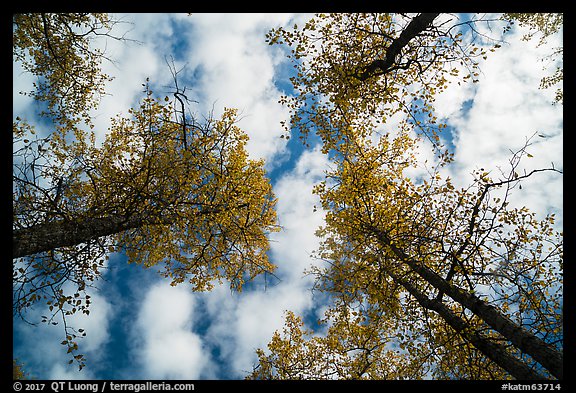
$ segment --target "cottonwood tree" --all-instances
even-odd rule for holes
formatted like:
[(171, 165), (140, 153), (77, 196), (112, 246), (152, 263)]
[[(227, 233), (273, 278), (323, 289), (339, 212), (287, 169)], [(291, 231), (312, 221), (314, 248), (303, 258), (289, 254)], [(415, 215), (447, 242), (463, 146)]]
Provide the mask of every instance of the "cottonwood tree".
[[(320, 135), (325, 151), (333, 157), (335, 167), (315, 189), (327, 213), (325, 225), (317, 233), (324, 240), (316, 256), (326, 263), (311, 270), (317, 277), (317, 289), (332, 294), (334, 301), (323, 322), (330, 325), (324, 337), (317, 337), (302, 328), (302, 320), (288, 313), (285, 332), (275, 334), (268, 346), (269, 353), (258, 349), (259, 362), (250, 378), (421, 378), (429, 375), (440, 378), (506, 378), (527, 379), (562, 378), (562, 268), (563, 264), (562, 235), (554, 229), (554, 215), (539, 220), (529, 209), (510, 207), (510, 195), (519, 188), (522, 180), (545, 171), (559, 172), (554, 166), (525, 173), (519, 171), (520, 160), (530, 158), (530, 140), (510, 157), (509, 168), (501, 168), (501, 173), (490, 173), (482, 169), (473, 173), (474, 182), (465, 188), (456, 188), (449, 177), (442, 175), (442, 168), (451, 162), (451, 157), (436, 144), (432, 147), (440, 153), (437, 166), (428, 170), (428, 178), (414, 180), (406, 173), (418, 165), (415, 153), (422, 140), (413, 133), (419, 117), (410, 112), (392, 131), (375, 133), (375, 121), (367, 113), (377, 110), (380, 116), (409, 106), (401, 89), (374, 92), (360, 83), (358, 89), (375, 95), (363, 97), (352, 89), (355, 84), (372, 78), (396, 80), (402, 67), (372, 65), (388, 63), (386, 51), (395, 48), (414, 48), (407, 53), (416, 55), (418, 44), (410, 45), (411, 40), (423, 34), (430, 42), (423, 55), (441, 52), (444, 33), (434, 42), (434, 15), (414, 17), (402, 30), (383, 30), (389, 38), (373, 53), (355, 72), (331, 73), (339, 66), (301, 68), (301, 73), (293, 80), (304, 96), (322, 96), (309, 108), (310, 99), (292, 101), (293, 122)], [(329, 19), (325, 26), (348, 19), (354, 21), (338, 31), (383, 36), (377, 21), (394, 19), (389, 17), (338, 16)], [(427, 76), (424, 64), (432, 65), (417, 59), (405, 62), (407, 83), (419, 85), (423, 81), (442, 80), (442, 68)], [(337, 35), (323, 34), (314, 44), (316, 48), (346, 48)], [(325, 84), (330, 87), (338, 83), (345, 92), (314, 90), (324, 82), (339, 77), (344, 80)], [(284, 32), (284, 37), (298, 37), (302, 52), (310, 42), (303, 32)], [(418, 90), (419, 96), (433, 102), (432, 86), (421, 85), (426, 91)], [(302, 62), (311, 64), (328, 53), (321, 51)], [(421, 132), (434, 142), (434, 133), (428, 128)], [(312, 21), (305, 29), (320, 30)], [(343, 60), (341, 69), (355, 69)], [(409, 63), (421, 64), (412, 69)]]
[[(409, 146), (395, 138), (393, 146), (382, 142), (373, 148), (368, 142), (349, 154), (316, 190), (327, 213), (326, 224), (318, 233), (324, 240), (317, 256), (326, 262), (326, 266), (311, 270), (317, 277), (317, 289), (331, 294), (337, 299), (335, 308), (345, 307), (354, 317), (345, 318), (346, 329), (339, 330), (343, 322), (328, 315), (325, 322), (330, 324), (324, 350), (304, 350), (317, 356), (335, 349), (329, 345), (338, 344), (343, 363), (336, 363), (342, 370), (322, 369), (316, 374), (301, 362), (288, 361), (298, 349), (293, 338), (301, 333), (292, 319), (288, 320), (289, 334), (274, 337), (269, 346), (270, 356), (260, 351), (260, 366), (254, 375), (261, 378), (308, 376), (319, 378), (328, 374), (343, 378), (418, 378), (429, 373), (440, 378), (500, 378), (511, 376), (520, 379), (540, 379), (551, 375), (562, 378), (562, 237), (553, 229), (554, 215), (538, 220), (526, 208), (514, 209), (509, 206), (509, 196), (522, 180), (537, 173), (514, 175), (519, 159), (527, 154), (524, 148), (512, 158), (510, 171), (493, 180), (487, 172), (478, 171), (476, 181), (467, 188), (456, 189), (449, 178), (443, 178), (437, 173), (430, 179), (416, 185), (403, 174), (410, 165), (410, 159), (404, 153)], [(354, 330), (374, 329), (362, 344), (345, 345)], [(395, 362), (395, 347), (401, 350), (404, 358)], [(286, 363), (295, 366), (286, 372)], [(298, 366), (308, 373), (298, 373)]]
[[(210, 290), (216, 282), (229, 281), (232, 289), (240, 290), (245, 281), (275, 268), (267, 258), (268, 232), (276, 230), (275, 198), (261, 160), (251, 160), (245, 148), (248, 137), (236, 124), (238, 115), (234, 109), (226, 109), (220, 119), (209, 116), (202, 122), (191, 117), (183, 105), (188, 103), (183, 89), (177, 87), (172, 96), (155, 96), (146, 81), (141, 102), (126, 115), (113, 118), (103, 144), (97, 144), (94, 131), (85, 131), (88, 101), (103, 88), (97, 83), (88, 86), (89, 96), (81, 88), (85, 75), (78, 71), (86, 58), (68, 59), (72, 64), (63, 71), (63, 78), (68, 78), (69, 90), (61, 79), (52, 82), (51, 77), (69, 54), (47, 48), (56, 46), (55, 41), (42, 44), (43, 35), (29, 47), (42, 53), (31, 64), (43, 76), (33, 95), (36, 100), (48, 100), (45, 117), (53, 121), (54, 129), (46, 136), (38, 136), (33, 125), (18, 116), (13, 123), (14, 163), (13, 168), (13, 313), (27, 319), (26, 312), (33, 304), (43, 302), (49, 308), (42, 320), (56, 325), (60, 320), (65, 330), (64, 344), (82, 369), (84, 361), (76, 339), (87, 334), (82, 330), (67, 325), (67, 317), (78, 312), (89, 314), (90, 297), (86, 290), (100, 278), (110, 252), (125, 252), (129, 263), (138, 263), (147, 267), (160, 266), (160, 272), (174, 285), (188, 281), (194, 291)], [(22, 40), (38, 31), (35, 26), (20, 21), (52, 21), (47, 31), (56, 30), (60, 16), (15, 16), (18, 37)], [(67, 116), (71, 104), (80, 106), (81, 117)], [(70, 45), (71, 51), (79, 46), (70, 41), (57, 46)], [(78, 25), (87, 26), (82, 18)], [(51, 92), (48, 99), (43, 92)]]

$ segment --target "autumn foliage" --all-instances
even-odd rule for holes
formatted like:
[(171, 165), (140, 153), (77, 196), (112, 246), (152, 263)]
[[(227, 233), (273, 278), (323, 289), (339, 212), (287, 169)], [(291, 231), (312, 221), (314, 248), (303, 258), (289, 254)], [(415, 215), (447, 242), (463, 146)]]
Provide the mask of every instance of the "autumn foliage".
[[(258, 362), (249, 379), (563, 379), (563, 234), (556, 228), (554, 214), (539, 217), (527, 208), (510, 205), (511, 196), (528, 177), (562, 174), (555, 166), (520, 172), (520, 162), (533, 157), (528, 151), (534, 137), (530, 131), (523, 148), (511, 152), (508, 166), (495, 173), (480, 168), (472, 173), (468, 186), (458, 186), (446, 173), (454, 158), (439, 138), (446, 126), (434, 115), (434, 98), (453, 83), (478, 83), (479, 60), (500, 49), (500, 41), (479, 33), (478, 24), (491, 22), (475, 16), (463, 22), (439, 13), (405, 14), (340, 14), (318, 14), (301, 26), (272, 29), (266, 37), (270, 44), (284, 47), (297, 72), (291, 79), (295, 94), (279, 100), (290, 110), (291, 119), (283, 124), (285, 136), (298, 135), (306, 145), (315, 137), (333, 165), (314, 189), (327, 216), (317, 234), (322, 244), (313, 256), (319, 262), (307, 272), (315, 277), (315, 289), (331, 300), (315, 331), (308, 328), (304, 317), (287, 310), (284, 329), (275, 332), (266, 349), (257, 349)], [(141, 101), (126, 114), (113, 117), (109, 130), (95, 130), (91, 118), (110, 78), (100, 70), (105, 54), (92, 46), (96, 38), (124, 39), (111, 35), (116, 22), (107, 14), (21, 14), (13, 16), (14, 59), (38, 79), (32, 90), (24, 93), (38, 102), (39, 113), (50, 132), (39, 131), (28, 120), (17, 115), (13, 122), (13, 314), (26, 319), (28, 310), (38, 303), (46, 306), (43, 322), (64, 325), (62, 345), (82, 369), (86, 363), (77, 340), (87, 332), (67, 324), (67, 316), (90, 312), (91, 299), (86, 289), (97, 284), (112, 252), (125, 253), (128, 262), (154, 268), (174, 285), (187, 282), (193, 290), (205, 291), (225, 282), (239, 291), (246, 282), (275, 268), (267, 256), (269, 232), (277, 231), (276, 200), (262, 160), (252, 160), (245, 149), (247, 134), (237, 126), (237, 110), (226, 108), (218, 119), (209, 114), (203, 121), (191, 117), (185, 107), (189, 104), (172, 69), (176, 90), (169, 96), (154, 94), (149, 80), (143, 81)], [(561, 16), (509, 14), (505, 16), (551, 34), (561, 27)], [(543, 89), (563, 81), (562, 68), (542, 80)], [(417, 152), (429, 148), (434, 159), (423, 167)], [(96, 132), (106, 132), (103, 142), (97, 142)], [(561, 88), (555, 101), (563, 103)]]
[[(477, 70), (476, 56), (488, 56), (488, 52), (472, 44), (467, 45), (449, 22), (436, 22), (437, 14), (422, 14), (405, 21), (399, 15), (317, 15), (301, 28), (272, 30), (269, 43), (289, 44), (299, 73), (292, 81), (299, 96), (282, 100), (292, 111), (291, 126), (305, 138), (313, 131), (321, 138), (324, 151), (333, 158), (334, 168), (315, 189), (326, 212), (326, 224), (316, 232), (323, 242), (315, 257), (323, 262), (310, 270), (317, 277), (315, 289), (332, 295), (333, 305), (325, 314), (319, 334), (305, 329), (303, 319), (288, 312), (284, 331), (275, 333), (266, 350), (258, 349), (259, 362), (249, 378), (266, 379), (507, 379), (562, 378), (562, 284), (563, 250), (562, 234), (554, 229), (554, 214), (539, 219), (526, 208), (510, 207), (509, 196), (521, 186), (521, 181), (545, 171), (560, 172), (553, 167), (518, 174), (519, 161), (531, 156), (526, 151), (531, 142), (511, 155), (509, 167), (496, 174), (481, 169), (474, 172), (470, 186), (458, 188), (442, 169), (452, 162), (451, 154), (439, 143), (438, 133), (443, 129), (433, 115), (434, 95), (447, 87), (447, 74), (459, 75), (451, 66), (455, 61), (469, 71), (460, 82), (475, 81)], [(434, 150), (437, 160), (422, 177), (414, 178), (408, 174), (418, 168), (417, 150), (425, 145)], [(405, 113), (393, 130), (385, 125), (389, 117)], [(500, 46), (494, 41), (492, 51)]]
[[(29, 95), (47, 104), (42, 115), (54, 124), (47, 136), (39, 136), (34, 126), (17, 116), (13, 124), (14, 161), (13, 174), (13, 308), (15, 314), (27, 319), (26, 312), (33, 304), (44, 302), (48, 308), (43, 322), (64, 325), (65, 346), (83, 368), (84, 362), (76, 339), (86, 335), (83, 330), (68, 325), (65, 318), (78, 312), (89, 314), (90, 297), (85, 291), (98, 282), (111, 252), (124, 252), (129, 262), (155, 268), (174, 285), (187, 281), (193, 290), (204, 291), (225, 281), (235, 290), (240, 290), (245, 282), (274, 268), (267, 256), (269, 232), (277, 230), (274, 196), (262, 160), (252, 160), (245, 149), (248, 136), (236, 124), (236, 110), (227, 108), (219, 119), (208, 117), (202, 123), (175, 110), (182, 92), (177, 89), (173, 97), (155, 96), (145, 80), (140, 104), (126, 115), (113, 118), (103, 143), (97, 143), (88, 112), (95, 107), (106, 77), (100, 73), (98, 52), (89, 52), (89, 40), (97, 30), (111, 23), (106, 15), (86, 15), (35, 14), (15, 16), (15, 49), (26, 70), (43, 78)], [(84, 34), (72, 34), (72, 25), (85, 28)], [(32, 55), (32, 60), (25, 56), (26, 51)]]

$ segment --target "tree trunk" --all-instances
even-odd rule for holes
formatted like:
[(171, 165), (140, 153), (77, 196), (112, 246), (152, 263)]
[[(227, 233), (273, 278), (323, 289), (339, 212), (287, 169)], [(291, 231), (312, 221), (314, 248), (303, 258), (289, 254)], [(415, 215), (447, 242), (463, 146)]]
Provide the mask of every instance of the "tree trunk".
[(529, 355), (542, 365), (553, 375), (559, 379), (563, 379), (563, 353), (517, 324), (501, 313), (495, 308), (469, 292), (452, 285), (428, 267), (413, 259), (393, 244), (385, 233), (375, 228), (371, 228), (377, 239), (392, 250), (396, 256), (404, 262), (415, 272), (439, 291), (445, 294), (471, 311), (512, 343), (516, 348)]
[(145, 221), (141, 215), (134, 215), (127, 218), (122, 216), (107, 216), (99, 218), (86, 218), (82, 220), (75, 221), (61, 220), (36, 225), (26, 228), (13, 231), (13, 258), (22, 257), (62, 247), (80, 244), (98, 238), (115, 234), (129, 229), (133, 229), (142, 226)]
[(545, 378), (526, 364), (510, 354), (503, 345), (491, 341), (477, 332), (471, 331), (468, 329), (468, 324), (438, 299), (430, 299), (410, 283), (402, 278), (387, 271), (394, 281), (401, 285), (415, 298), (421, 306), (428, 310), (434, 311), (440, 315), (456, 332), (488, 358), (498, 365), (517, 380), (541, 380)]
[[(51, 250), (61, 247), (72, 246), (102, 237), (116, 234), (131, 229), (138, 228), (144, 225), (170, 225), (176, 218), (165, 211), (160, 214), (133, 214), (127, 217), (122, 215), (111, 215), (100, 217), (91, 217), (73, 221), (67, 220), (60, 220), (36, 225), (26, 228), (13, 231), (13, 259)], [(222, 212), (223, 206), (216, 206), (196, 211), (198, 216)], [(240, 203), (233, 209), (241, 209), (249, 205), (246, 203)]]

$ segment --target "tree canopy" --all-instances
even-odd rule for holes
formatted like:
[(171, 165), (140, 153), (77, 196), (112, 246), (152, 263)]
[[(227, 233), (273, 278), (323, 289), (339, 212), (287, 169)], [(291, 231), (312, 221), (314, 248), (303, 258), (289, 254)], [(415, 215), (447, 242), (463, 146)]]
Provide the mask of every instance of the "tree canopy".
[(89, 40), (112, 23), (106, 14), (32, 14), (13, 16), (15, 59), (23, 63), (24, 69), (38, 77), (33, 92), (26, 92), (47, 108), (40, 113), (52, 127), (47, 136), (40, 136), (28, 120), (17, 116), (13, 124), (14, 163), (13, 168), (13, 312), (26, 320), (26, 312), (34, 303), (45, 302), (49, 312), (42, 318), (44, 322), (64, 325), (64, 344), (82, 368), (84, 364), (76, 339), (85, 335), (84, 330), (66, 324), (66, 317), (78, 312), (89, 314), (90, 297), (86, 292), (101, 276), (111, 252), (124, 252), (130, 263), (163, 267), (160, 271), (174, 285), (189, 281), (193, 290), (206, 291), (225, 279), (234, 290), (240, 290), (246, 281), (275, 268), (268, 259), (268, 233), (277, 230), (274, 195), (262, 161), (250, 159), (245, 148), (248, 137), (237, 125), (237, 111), (228, 108), (218, 120), (208, 115), (202, 123), (189, 115), (184, 91), (176, 86), (172, 97), (154, 95), (148, 80), (144, 81), (141, 102), (127, 114), (114, 117), (103, 143), (97, 144), (89, 111), (97, 108), (98, 96), (104, 93), (107, 77), (100, 71), (102, 53), (91, 48)]
[[(524, 146), (510, 152), (509, 161), (497, 171), (485, 170), (480, 162), (463, 187), (448, 175), (454, 156), (441, 137), (447, 126), (435, 115), (435, 99), (454, 84), (480, 83), (480, 63), (504, 45), (500, 34), (487, 34), (497, 20), (504, 36), (515, 23), (529, 28), (524, 40), (539, 39), (539, 47), (563, 27), (563, 14), (504, 14), (497, 19), (471, 14), (462, 19), (452, 14), (431, 13), (409, 14), (340, 13), (315, 15), (303, 25), (270, 29), (266, 42), (285, 48), (296, 72), (290, 80), (294, 91), (279, 100), (290, 112), (282, 137), (298, 136), (305, 146), (317, 141), (332, 165), (313, 189), (326, 215), (316, 234), (322, 243), (312, 256), (319, 262), (306, 272), (314, 277), (314, 290), (330, 300), (315, 330), (309, 329), (307, 318), (287, 309), (284, 328), (274, 333), (267, 347), (255, 350), (258, 361), (248, 379), (563, 379), (563, 234), (552, 211), (544, 216), (510, 202), (527, 179), (563, 174), (553, 163), (527, 171), (520, 164), (534, 158), (529, 149), (541, 135), (527, 129)], [(269, 256), (269, 233), (279, 230), (275, 196), (262, 160), (251, 159), (246, 149), (248, 134), (238, 126), (238, 110), (226, 107), (220, 117), (208, 112), (202, 120), (191, 114), (191, 102), (180, 84), (174, 63), (167, 65), (174, 83), (168, 95), (153, 92), (154, 81), (143, 80), (140, 100), (126, 113), (112, 117), (108, 130), (96, 130), (93, 120), (111, 77), (102, 71), (102, 61), (115, 61), (95, 44), (99, 39), (128, 40), (113, 33), (118, 22), (105, 13), (34, 13), (13, 15), (13, 57), (35, 81), (30, 91), (20, 92), (36, 101), (34, 118), (13, 114), (13, 313), (31, 324), (29, 310), (42, 307), (44, 323), (63, 326), (62, 346), (82, 370), (86, 361), (78, 341), (87, 332), (68, 323), (72, 314), (90, 314), (90, 288), (98, 285), (112, 253), (122, 253), (128, 262), (156, 269), (173, 286), (185, 283), (194, 291), (208, 291), (225, 282), (236, 292), (257, 276), (275, 271)], [(562, 47), (544, 55), (555, 70), (541, 79), (539, 88), (557, 87), (554, 104), (563, 104)], [(432, 155), (422, 168), (419, 153), (424, 149)], [(13, 378), (27, 377), (14, 360)]]
[[(519, 161), (532, 156), (527, 151), (532, 139), (510, 156), (509, 165), (498, 173), (476, 170), (471, 185), (458, 189), (441, 170), (452, 161), (450, 152), (438, 143), (441, 130), (433, 114), (434, 96), (448, 86), (446, 76), (461, 72), (450, 65), (457, 61), (469, 71), (462, 79), (476, 81), (478, 66), (476, 56), (486, 57), (489, 52), (464, 39), (460, 27), (466, 25), (474, 34), (476, 20), (457, 25), (434, 14), (420, 14), (415, 16), (342, 14), (315, 16), (302, 28), (272, 30), (269, 42), (290, 45), (298, 74), (292, 81), (299, 96), (283, 100), (292, 110), (291, 125), (305, 137), (313, 131), (321, 138), (324, 151), (332, 156), (335, 167), (315, 189), (326, 212), (326, 223), (317, 233), (323, 242), (315, 256), (325, 263), (311, 270), (316, 276), (316, 290), (329, 293), (335, 301), (321, 322), (327, 326), (327, 334), (318, 336), (304, 328), (302, 319), (288, 312), (284, 331), (275, 333), (266, 350), (258, 349), (259, 363), (249, 378), (295, 379), (310, 378), (418, 379), (428, 377), (447, 379), (527, 379), (562, 378), (562, 284), (563, 250), (562, 233), (555, 230), (553, 213), (540, 220), (529, 209), (510, 206), (510, 195), (521, 187), (522, 180), (545, 171), (562, 173), (553, 166), (518, 174)], [(406, 173), (417, 166), (416, 149), (426, 138), (437, 155), (437, 162), (423, 179), (413, 179)], [(406, 117), (395, 130), (378, 128), (378, 124), (403, 111)], [(490, 39), (494, 51), (501, 45)]]

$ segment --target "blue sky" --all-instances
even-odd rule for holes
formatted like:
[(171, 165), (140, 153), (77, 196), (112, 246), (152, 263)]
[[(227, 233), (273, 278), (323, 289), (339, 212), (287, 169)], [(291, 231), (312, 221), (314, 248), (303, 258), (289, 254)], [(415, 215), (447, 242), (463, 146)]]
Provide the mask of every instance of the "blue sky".
[[(104, 63), (105, 71), (115, 78), (95, 115), (95, 131), (102, 142), (111, 117), (119, 113), (124, 114), (141, 99), (142, 83), (149, 77), (154, 93), (168, 95), (171, 76), (165, 61), (165, 56), (173, 56), (179, 68), (185, 66), (179, 83), (188, 87), (188, 97), (199, 102), (192, 109), (199, 117), (213, 110), (216, 118), (227, 107), (239, 108), (241, 118), (239, 125), (251, 137), (247, 147), (253, 158), (264, 158), (278, 201), (278, 215), (282, 231), (271, 235), (270, 257), (278, 267), (276, 277), (259, 277), (240, 293), (233, 293), (225, 283), (208, 293), (193, 293), (183, 284), (173, 288), (153, 270), (127, 264), (123, 254), (112, 254), (102, 279), (92, 293), (91, 316), (76, 316), (71, 322), (85, 329), (88, 336), (79, 342), (88, 360), (86, 368), (79, 373), (76, 366), (68, 366), (59, 326), (39, 325), (34, 327), (14, 319), (14, 353), (37, 379), (240, 379), (250, 372), (256, 361), (255, 349), (266, 346), (275, 330), (282, 328), (285, 309), (305, 316), (310, 323), (321, 317), (326, 301), (311, 291), (312, 279), (303, 272), (316, 262), (309, 255), (320, 243), (313, 233), (323, 223), (324, 212), (313, 209), (320, 204), (310, 190), (320, 180), (331, 162), (313, 145), (306, 150), (296, 138), (283, 139), (280, 122), (288, 119), (288, 110), (277, 103), (281, 94), (290, 93), (289, 77), (293, 69), (281, 47), (265, 44), (265, 34), (271, 27), (301, 25), (310, 15), (297, 14), (124, 14), (116, 16), (130, 23), (118, 26), (141, 43), (99, 42), (115, 63)], [(561, 45), (561, 35), (552, 37), (546, 46), (537, 48), (536, 43), (521, 41), (522, 31), (517, 29), (507, 36), (504, 46), (481, 64), (480, 84), (452, 85), (436, 99), (436, 113), (451, 126), (443, 136), (453, 149), (456, 162), (446, 170), (458, 187), (471, 183), (471, 171), (480, 167), (495, 171), (506, 164), (511, 150), (517, 149), (535, 132), (545, 133), (549, 138), (535, 140), (529, 151), (534, 157), (525, 164), (526, 169), (548, 166), (552, 161), (557, 169), (563, 166), (562, 107), (551, 105), (555, 91), (537, 89), (545, 68), (554, 66), (538, 59), (552, 47)], [(529, 206), (541, 216), (557, 211), (557, 226), (562, 228), (562, 176), (544, 175), (525, 181), (523, 192), (512, 195), (513, 204)], [(35, 105), (17, 93), (30, 86), (33, 80), (14, 64), (14, 115), (34, 119)], [(432, 155), (423, 148), (420, 159), (434, 160)], [(34, 308), (29, 316), (42, 315), (43, 310)], [(413, 176), (422, 175), (426, 169), (422, 166)], [(389, 119), (388, 128), (401, 119)]]

